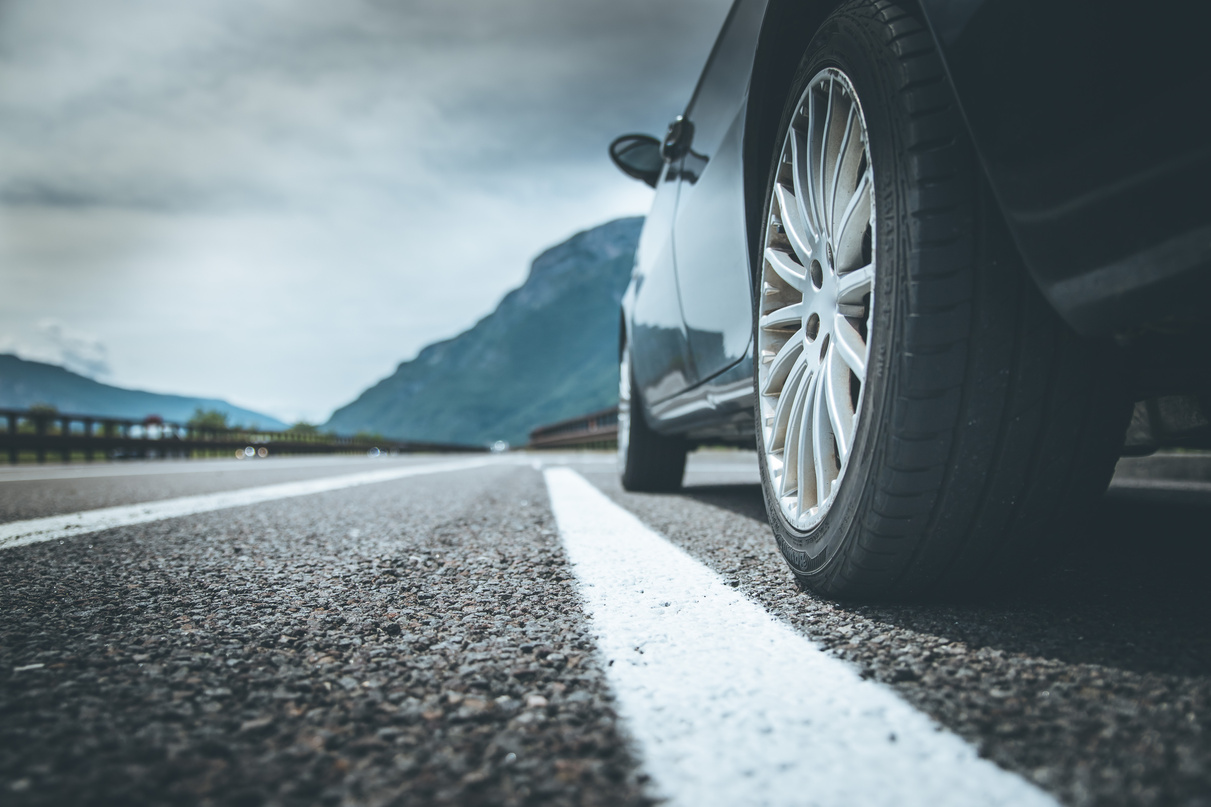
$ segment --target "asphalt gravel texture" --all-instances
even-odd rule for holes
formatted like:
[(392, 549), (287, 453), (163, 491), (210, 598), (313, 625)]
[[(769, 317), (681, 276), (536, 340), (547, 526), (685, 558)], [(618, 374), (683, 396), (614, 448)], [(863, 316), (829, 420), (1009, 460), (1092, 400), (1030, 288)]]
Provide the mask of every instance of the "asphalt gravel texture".
[(7, 550), (0, 565), (0, 800), (8, 804), (586, 804), (645, 804), (638, 771), (618, 727), (546, 502), (542, 476), (532, 469), (496, 468), (463, 474), (414, 478)]
[[(421, 476), (0, 551), (0, 804), (646, 804), (643, 766), (617, 716), (555, 527), (540, 472), (524, 464)], [(539, 457), (548, 463), (566, 459), (609, 496), (798, 631), (973, 743), (981, 754), (1074, 805), (1211, 805), (1211, 528), (1211, 494), (1188, 481), (1182, 497), (1149, 497), (1147, 485), (1113, 489), (1069, 546), (1039, 560), (1038, 573), (1011, 594), (979, 602), (925, 605), (861, 605), (824, 601), (800, 590), (782, 564), (767, 525), (751, 455), (703, 451), (693, 457), (685, 491), (674, 494), (624, 494), (606, 456)], [(191, 473), (73, 480), (77, 499), (121, 503), (226, 488)], [(8, 521), (55, 511), (53, 495), (22, 502), (35, 482), (0, 482), (0, 511)], [(271, 461), (245, 478), (261, 485), (306, 475)]]

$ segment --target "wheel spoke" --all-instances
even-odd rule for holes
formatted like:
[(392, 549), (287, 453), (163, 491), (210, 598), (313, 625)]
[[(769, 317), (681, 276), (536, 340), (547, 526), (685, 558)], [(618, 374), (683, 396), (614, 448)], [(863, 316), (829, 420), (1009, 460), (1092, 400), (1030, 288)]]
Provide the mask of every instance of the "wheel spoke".
[(824, 226), (817, 203), (819, 188), (816, 182), (814, 169), (811, 158), (812, 149), (817, 130), (815, 90), (809, 89), (806, 93), (808, 116), (807, 129), (805, 133), (801, 158), (803, 171), (807, 181), (807, 195), (802, 199), (804, 206), (811, 209), (817, 233), (822, 232)]
[(866, 345), (861, 335), (845, 316), (839, 312), (834, 318), (832, 344), (832, 348), (850, 369), (861, 381), (865, 381), (866, 363)]
[(785, 329), (793, 325), (796, 329), (802, 325), (803, 303), (794, 303), (760, 316), (760, 328), (768, 330)]
[(830, 187), (829, 202), (828, 206), (830, 222), (835, 220), (836, 214), (835, 208), (839, 189), (839, 184), (842, 174), (842, 169), (845, 162), (853, 130), (853, 124), (855, 119), (856, 105), (851, 104), (845, 124), (843, 138), (834, 165)]
[[(801, 416), (802, 425), (797, 436), (796, 470), (797, 476), (797, 515), (801, 516), (806, 509), (815, 505), (807, 501), (807, 493), (815, 491), (817, 487), (815, 469), (813, 443), (813, 430), (806, 426), (808, 419)], [(819, 383), (820, 373), (816, 372), (812, 377), (803, 394), (803, 407), (810, 407), (816, 396), (816, 388)]]
[(794, 399), (794, 393), (802, 383), (804, 373), (806, 369), (806, 359), (801, 353), (791, 370), (779, 396), (772, 420), (769, 447), (771, 451), (785, 448), (785, 439), (788, 428), (790, 413)]
[(814, 387), (814, 376), (810, 379), (801, 379), (793, 394), (785, 396), (790, 402), (788, 417), (788, 426), (784, 442), (783, 459), (783, 473), (779, 493), (779, 497), (784, 497), (797, 487), (799, 478), (798, 473), (798, 454), (800, 443), (799, 435), (805, 429), (804, 404), (808, 397), (806, 393)]
[(834, 230), (834, 247), (836, 251), (836, 265), (840, 270), (849, 267), (861, 260), (862, 240), (863, 231), (870, 218), (870, 198), (871, 172), (869, 167), (863, 174), (850, 198), (842, 215), (839, 227)]
[(816, 383), (814, 391), (810, 424), (812, 435), (812, 442), (817, 499), (817, 503), (823, 503), (827, 497), (830, 483), (837, 475), (833, 445), (833, 437), (826, 410), (826, 405), (823, 400), (824, 384)]
[(780, 218), (787, 238), (803, 266), (809, 264), (812, 258), (811, 239), (800, 213), (798, 201), (792, 197), (794, 192), (779, 183), (775, 183), (775, 194), (778, 201), (780, 212)]
[(804, 135), (792, 129), (788, 138), (792, 151), (792, 173), (796, 202), (802, 218), (810, 231), (813, 240), (819, 236), (820, 224), (815, 218), (810, 201), (813, 195), (812, 175), (808, 165), (808, 160), (811, 126), (811, 122), (814, 116), (813, 105), (809, 100), (808, 108), (809, 112), (808, 135)]
[(825, 111), (824, 123), (820, 130), (819, 171), (819, 184), (818, 191), (814, 196), (814, 201), (818, 202), (818, 219), (825, 230), (829, 230), (830, 224), (825, 216), (826, 209), (825, 188), (826, 153), (829, 137), (828, 137), (832, 114), (834, 82), (830, 75), (828, 83), (828, 90)]
[(767, 247), (764, 256), (766, 261), (775, 272), (783, 281), (794, 289), (802, 293), (807, 286), (806, 271), (803, 266), (793, 261), (789, 255), (772, 247)]
[(837, 283), (837, 298), (839, 303), (854, 305), (861, 303), (863, 296), (871, 292), (874, 275), (873, 266), (869, 264), (838, 276)]
[(835, 349), (830, 349), (824, 368), (826, 383), (824, 395), (833, 432), (836, 438), (836, 442), (841, 461), (845, 462), (849, 453), (853, 436), (854, 414), (849, 394), (849, 368), (837, 358)]
[(776, 393), (781, 388), (789, 374), (796, 359), (803, 353), (803, 336), (801, 329), (793, 334), (770, 361), (765, 384), (761, 390), (762, 394), (768, 395)]

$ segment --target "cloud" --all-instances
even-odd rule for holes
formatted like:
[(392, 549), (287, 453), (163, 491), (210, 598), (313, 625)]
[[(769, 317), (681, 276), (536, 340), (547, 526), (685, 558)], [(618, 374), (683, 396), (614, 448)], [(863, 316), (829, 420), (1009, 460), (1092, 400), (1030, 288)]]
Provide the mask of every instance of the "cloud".
[(6, 169), (0, 180), (0, 205), (139, 208), (164, 212), (321, 204), (324, 187), (396, 187), (404, 196), (466, 174), (484, 183), (603, 159), (605, 142), (620, 128), (660, 128), (682, 108), (718, 17), (687, 2), (528, 0), (446, 0), (255, 3), (216, 0), (200, 8), (125, 0), (98, 14), (82, 2), (43, 0), (36, 4), (9, 4), (0, 15), (0, 116), (7, 122), (0, 143)]
[(0, 2), (0, 321), (21, 345), (55, 355), (39, 322), (50, 318), (99, 337), (110, 352), (72, 353), (114, 368), (117, 384), (238, 399), (247, 406), (319, 419), (428, 343), (469, 327), (524, 278), (530, 258), (571, 233), (617, 216), (644, 212), (651, 191), (617, 174), (604, 151), (612, 136), (629, 131), (660, 133), (686, 102), (731, 0), (277, 0), (164, 3), (158, 0)]
[(48, 318), (40, 321), (31, 339), (24, 340), (11, 336), (0, 338), (0, 353), (14, 353), (24, 359), (55, 364), (90, 378), (100, 380), (108, 377), (111, 373), (106, 347), (97, 337), (71, 329), (58, 320)]
[(110, 372), (106, 348), (98, 338), (70, 329), (55, 319), (44, 319), (39, 324), (39, 331), (50, 347), (59, 357), (59, 363), (68, 369), (94, 379), (108, 376)]

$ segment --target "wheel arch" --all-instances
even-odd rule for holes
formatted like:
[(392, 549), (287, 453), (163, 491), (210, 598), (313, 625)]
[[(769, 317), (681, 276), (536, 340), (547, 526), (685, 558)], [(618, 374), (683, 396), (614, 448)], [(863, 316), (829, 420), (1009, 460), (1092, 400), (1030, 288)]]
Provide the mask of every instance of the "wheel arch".
[[(834, 10), (843, 4), (843, 0), (770, 0), (767, 6), (754, 56), (747, 103), (743, 146), (744, 196), (750, 280), (754, 282), (760, 265), (761, 227), (765, 188), (770, 162), (777, 147), (777, 130), (783, 106), (804, 48), (810, 38)], [(907, 1), (920, 14), (925, 14), (917, 0)]]

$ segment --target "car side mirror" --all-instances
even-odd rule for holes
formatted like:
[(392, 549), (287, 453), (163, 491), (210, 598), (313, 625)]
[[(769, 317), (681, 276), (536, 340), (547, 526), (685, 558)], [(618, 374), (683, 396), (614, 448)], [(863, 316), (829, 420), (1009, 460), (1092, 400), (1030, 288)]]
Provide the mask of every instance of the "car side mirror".
[(656, 186), (664, 164), (661, 141), (652, 136), (640, 134), (628, 134), (616, 138), (609, 146), (608, 150), (610, 158), (623, 173), (633, 178), (641, 180), (652, 187)]

